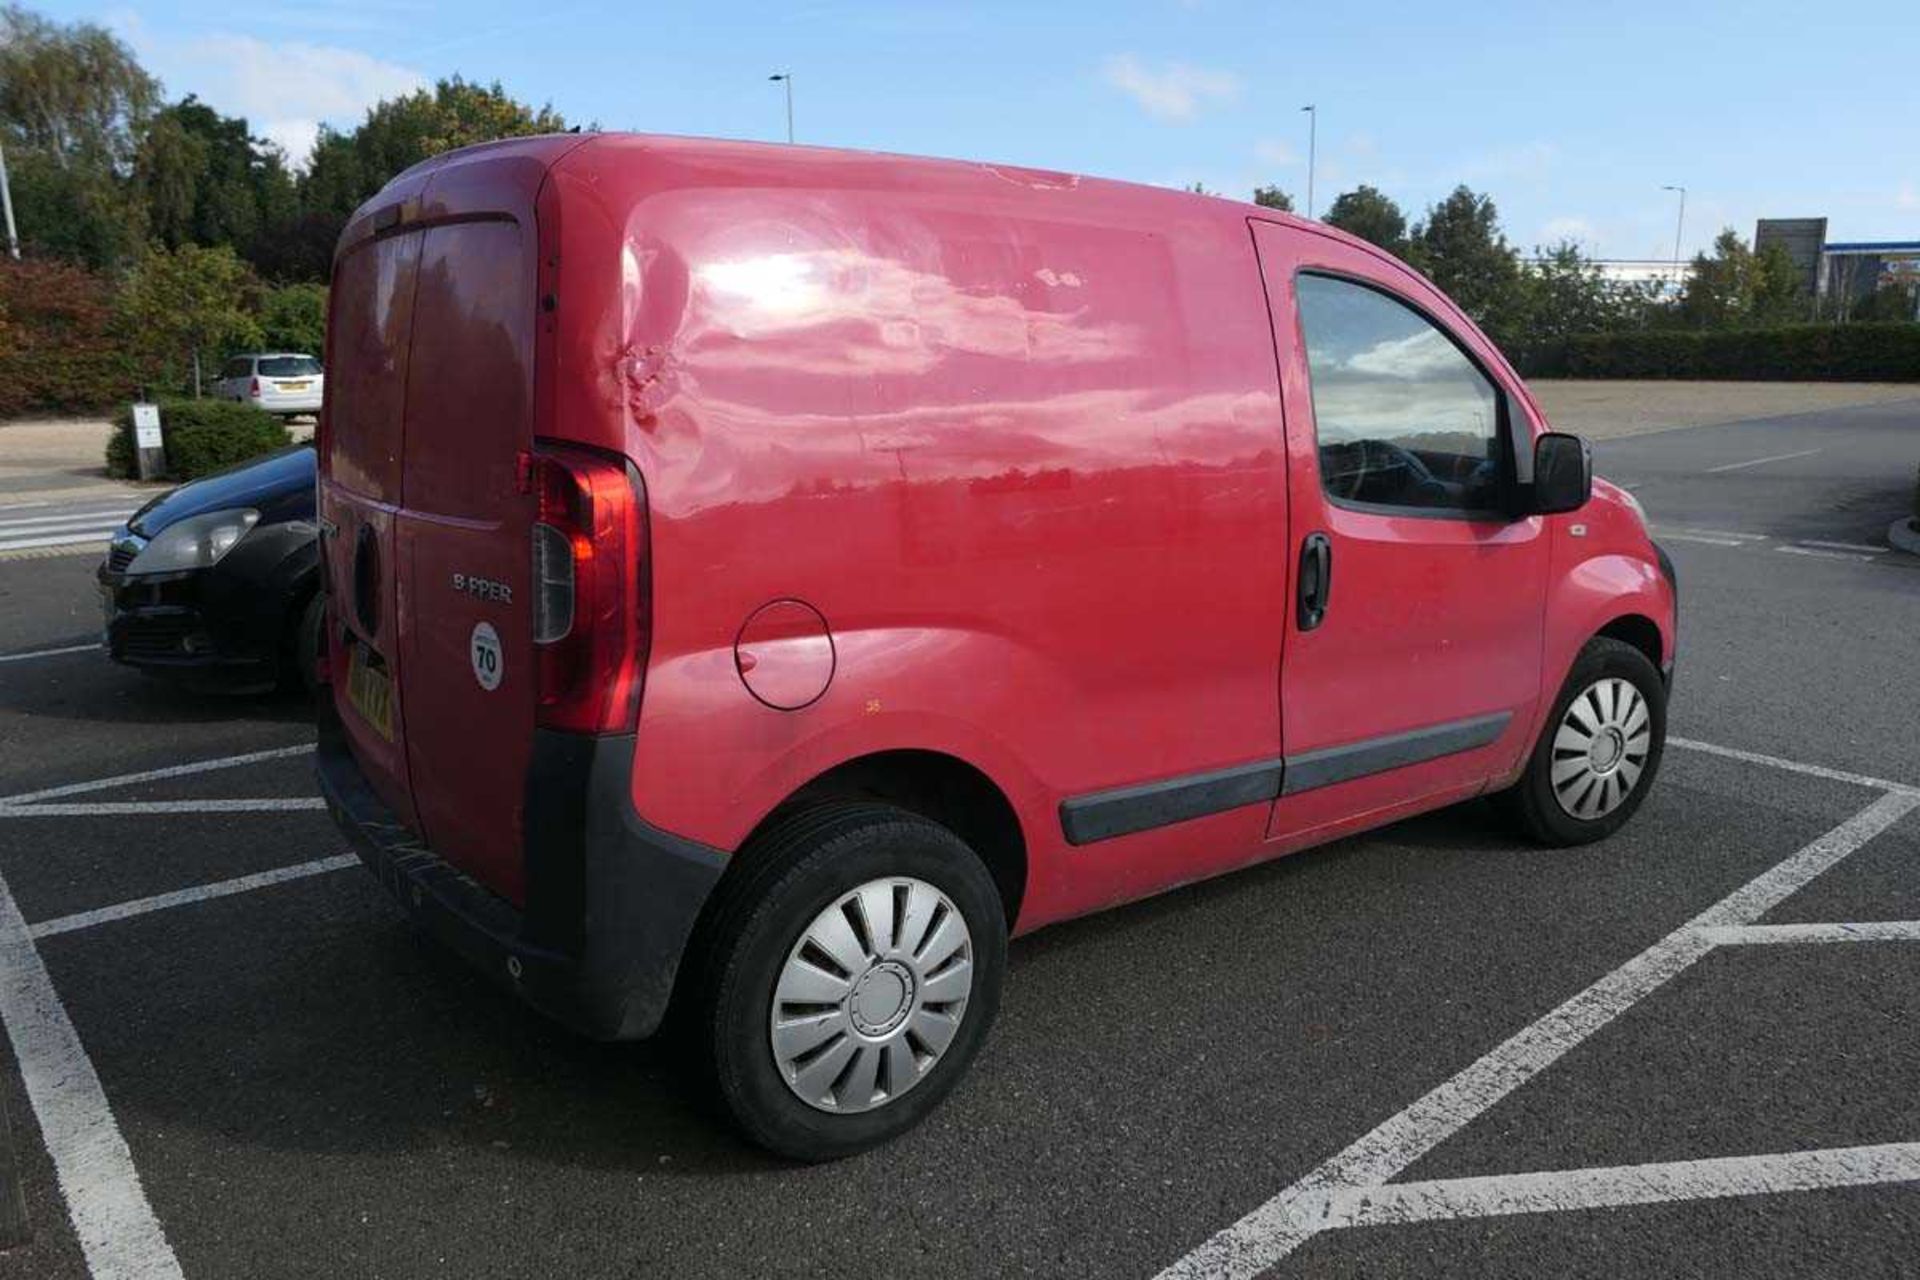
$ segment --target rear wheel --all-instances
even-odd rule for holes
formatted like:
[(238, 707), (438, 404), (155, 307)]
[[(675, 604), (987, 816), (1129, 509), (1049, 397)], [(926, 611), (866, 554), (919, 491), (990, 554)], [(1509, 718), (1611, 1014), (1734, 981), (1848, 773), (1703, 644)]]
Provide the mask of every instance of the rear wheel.
[(1596, 637), (1581, 651), (1560, 693), (1519, 782), (1496, 798), (1526, 833), (1544, 844), (1564, 846), (1599, 840), (1619, 829), (1636, 811), (1655, 778), (1663, 753), (1666, 728), (1666, 688), (1653, 664), (1634, 646), (1608, 637)]
[(967, 1069), (997, 1011), (1006, 953), (1005, 912), (991, 876), (969, 847), (945, 827), (888, 805), (836, 803), (800, 812), (777, 824), (739, 856), (750, 859), (703, 926), (694, 1034), (720, 1101), (749, 1138), (776, 1152), (800, 1160), (833, 1159), (877, 1145), (910, 1129), (937, 1107)]

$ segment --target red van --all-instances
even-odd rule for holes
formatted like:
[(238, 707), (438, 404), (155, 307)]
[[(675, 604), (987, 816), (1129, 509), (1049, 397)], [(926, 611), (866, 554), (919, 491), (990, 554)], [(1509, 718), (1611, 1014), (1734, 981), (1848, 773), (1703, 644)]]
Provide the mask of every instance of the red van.
[(1551, 431), (1520, 377), (1454, 304), (1392, 256), (1316, 223), (1214, 198), (1030, 169), (746, 143), (572, 134), (467, 148), (407, 170), (355, 215), (336, 251), (319, 495), (330, 605), (319, 778), (336, 821), (414, 919), (529, 1002), (598, 1038), (646, 1037), (673, 1007), (746, 1134), (795, 1158), (840, 1156), (902, 1132), (939, 1104), (980, 1046), (997, 1007), (1010, 936), (1471, 797), (1493, 795), (1538, 840), (1566, 846), (1607, 836), (1637, 809), (1660, 766), (1675, 629), (1674, 577), (1628, 493), (1592, 478), (1586, 445)]

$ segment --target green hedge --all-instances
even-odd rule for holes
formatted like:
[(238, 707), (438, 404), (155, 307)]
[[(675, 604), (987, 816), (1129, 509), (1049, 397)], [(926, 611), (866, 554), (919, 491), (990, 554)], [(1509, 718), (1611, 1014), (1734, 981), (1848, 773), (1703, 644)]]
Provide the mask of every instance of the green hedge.
[[(292, 443), (290, 433), (281, 418), (253, 406), (230, 401), (204, 399), (161, 402), (161, 424), (167, 463), (166, 479), (189, 480), (215, 472)], [(137, 474), (130, 405), (122, 405), (114, 419), (114, 431), (107, 444), (106, 461), (108, 474), (126, 479)]]
[(1584, 334), (1522, 352), (1518, 363), (1530, 375), (1591, 378), (1885, 381), (1920, 381), (1920, 323), (1863, 323), (1843, 325), (1807, 324), (1760, 329), (1717, 331), (1651, 331)]

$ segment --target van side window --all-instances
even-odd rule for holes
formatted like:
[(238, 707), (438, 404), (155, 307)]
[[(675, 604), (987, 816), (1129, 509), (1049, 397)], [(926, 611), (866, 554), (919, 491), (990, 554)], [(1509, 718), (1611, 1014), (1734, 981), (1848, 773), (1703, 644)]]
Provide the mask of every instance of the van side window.
[(1498, 398), (1494, 385), (1444, 332), (1415, 309), (1380, 290), (1342, 279), (1301, 273), (1295, 284), (1308, 358), (1322, 485), (1335, 501), (1426, 510), (1480, 511), (1497, 508), (1501, 453)]

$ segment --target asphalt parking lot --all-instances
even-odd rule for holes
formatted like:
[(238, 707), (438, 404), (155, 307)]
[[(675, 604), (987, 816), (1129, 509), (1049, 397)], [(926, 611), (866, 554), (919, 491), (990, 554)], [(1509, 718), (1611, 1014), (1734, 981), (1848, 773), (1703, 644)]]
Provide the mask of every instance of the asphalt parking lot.
[(1677, 565), (1683, 602), (1672, 750), (1641, 814), (1616, 838), (1584, 850), (1543, 852), (1510, 838), (1479, 805), (1464, 806), (1017, 941), (1001, 1022), (970, 1077), (932, 1121), (894, 1146), (832, 1166), (795, 1169), (741, 1144), (695, 1106), (661, 1046), (587, 1044), (527, 1012), (422, 939), (350, 859), (312, 794), (307, 708), (296, 700), (197, 698), (111, 665), (92, 647), (98, 609), (86, 556), (0, 559), (0, 1009), (9, 1037), (0, 1084), (23, 1206), (0, 1206), (0, 1276), (38, 1277), (967, 1275), (1911, 1275), (1920, 1224), (1920, 560), (1885, 549), (1885, 527), (1908, 503), (1920, 428), (1918, 399), (1604, 441), (1598, 469), (1637, 492)]

